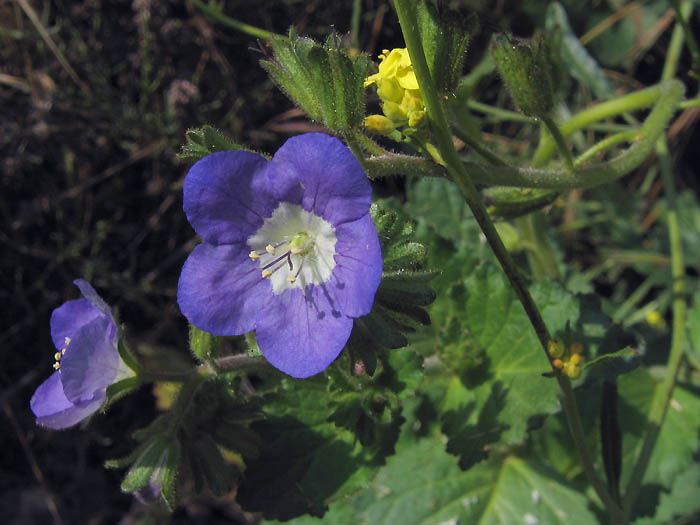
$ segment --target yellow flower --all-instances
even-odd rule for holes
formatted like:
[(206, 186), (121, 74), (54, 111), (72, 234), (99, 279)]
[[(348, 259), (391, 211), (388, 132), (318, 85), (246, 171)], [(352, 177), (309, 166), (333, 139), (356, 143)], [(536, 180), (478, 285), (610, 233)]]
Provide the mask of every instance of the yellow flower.
[[(385, 49), (379, 57), (381, 61), (378, 67), (378, 73), (370, 76), (365, 80), (365, 87), (373, 84), (377, 84), (377, 93), (382, 102), (382, 110), (385, 116), (393, 122), (394, 127), (405, 125), (416, 127), (423, 121), (425, 114), (425, 109), (418, 83), (413, 70), (409, 54), (406, 48), (396, 48), (390, 51)], [(373, 129), (366, 123), (366, 127)]]

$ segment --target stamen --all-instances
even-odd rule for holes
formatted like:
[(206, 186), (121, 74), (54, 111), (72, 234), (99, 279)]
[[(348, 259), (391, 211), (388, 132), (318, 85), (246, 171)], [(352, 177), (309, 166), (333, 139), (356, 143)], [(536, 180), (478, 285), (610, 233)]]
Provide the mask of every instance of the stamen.
[(265, 270), (273, 266), (279, 262), (286, 258), (288, 260), (289, 268), (290, 266), (290, 271), (293, 270), (293, 264), (291, 260), (291, 257), (290, 252), (288, 252), (274, 260), (263, 267), (262, 269)]
[(249, 258), (254, 261), (259, 259), (260, 257), (260, 255), (254, 250), (252, 250), (249, 254)]
[(276, 249), (274, 245), (268, 244), (265, 248), (266, 251), (271, 255), (275, 255), (275, 251)]

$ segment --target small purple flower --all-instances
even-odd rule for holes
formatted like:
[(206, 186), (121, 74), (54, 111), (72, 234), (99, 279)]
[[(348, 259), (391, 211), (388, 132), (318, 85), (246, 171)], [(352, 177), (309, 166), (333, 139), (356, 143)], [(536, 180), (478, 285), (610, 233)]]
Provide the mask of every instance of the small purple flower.
[(325, 369), (338, 355), (349, 338), (354, 319), (370, 312), (382, 272), (382, 258), (377, 232), (369, 214), (371, 187), (358, 161), (338, 139), (321, 133), (310, 133), (288, 139), (270, 161), (249, 151), (230, 151), (214, 153), (198, 161), (190, 170), (184, 182), (184, 209), (190, 223), (204, 241), (193, 250), (183, 268), (178, 287), (178, 303), (185, 317), (198, 328), (218, 336), (241, 334), (255, 330), (260, 351), (273, 366), (293, 377), (308, 377)]
[(53, 311), (50, 322), (52, 339), (57, 350), (55, 354), (54, 373), (38, 387), (31, 399), (30, 406), (37, 419), (37, 424), (56, 429), (61, 429), (73, 426), (99, 409), (105, 401), (107, 387), (121, 379), (134, 374), (123, 362), (117, 350), (118, 330), (110, 308), (99, 296), (89, 283), (77, 279), (74, 283), (80, 290), (85, 298), (67, 302)]

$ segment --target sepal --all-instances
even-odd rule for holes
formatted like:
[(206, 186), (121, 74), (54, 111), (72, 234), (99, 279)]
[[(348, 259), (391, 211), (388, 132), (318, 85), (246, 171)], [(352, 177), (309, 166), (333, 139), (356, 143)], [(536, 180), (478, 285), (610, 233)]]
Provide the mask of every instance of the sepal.
[(199, 160), (205, 156), (215, 152), (221, 151), (238, 150), (246, 149), (241, 145), (229, 139), (218, 130), (208, 124), (200, 128), (190, 129), (186, 132), (187, 143), (183, 145), (181, 151), (177, 156), (180, 160), (184, 160), (194, 162)]
[(372, 310), (368, 315), (355, 320), (355, 324), (348, 348), (353, 363), (362, 363), (365, 372), (371, 376), (376, 366), (376, 358), (369, 355), (379, 353), (382, 348), (393, 349), (404, 347), (408, 344), (407, 333), (415, 332), (419, 326), (430, 324), (430, 317), (424, 308), (435, 300), (436, 294), (428, 283), (440, 272), (425, 269), (427, 253), (423, 245), (413, 241), (413, 224), (399, 218), (394, 212), (383, 210), (374, 203), (369, 210), (377, 228), (383, 255), (383, 277), (377, 292)]
[(360, 125), (364, 117), (365, 94), (363, 85), (370, 63), (368, 56), (363, 54), (350, 55), (343, 50), (336, 35), (330, 35), (324, 44), (320, 44), (309, 38), (297, 36), (294, 30), (290, 30), (289, 38), (275, 38), (271, 41), (274, 57), (260, 61), (261, 65), (268, 73), (272, 79), (288, 97), (308, 114), (310, 118), (321, 123), (331, 130), (338, 132), (348, 131)]

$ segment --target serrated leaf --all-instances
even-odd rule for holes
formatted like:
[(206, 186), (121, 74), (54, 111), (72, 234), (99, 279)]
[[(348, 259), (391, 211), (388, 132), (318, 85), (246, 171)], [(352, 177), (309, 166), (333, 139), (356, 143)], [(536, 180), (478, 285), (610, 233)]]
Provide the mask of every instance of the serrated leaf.
[(328, 501), (356, 488), (365, 481), (376, 466), (372, 451), (361, 446), (352, 432), (339, 428), (327, 419), (331, 412), (326, 377), (316, 376), (305, 380), (282, 379), (279, 392), (266, 395), (267, 419), (253, 424), (252, 428), (262, 439), (259, 458), (249, 463), (245, 477), (239, 488), (238, 500), (246, 509), (264, 512), (265, 517), (285, 520), (303, 514), (322, 515)]
[[(481, 463), (467, 471), (460, 470), (453, 457), (445, 453), (440, 440), (434, 437), (410, 443), (389, 459), (367, 488), (351, 499), (338, 504), (338, 515), (348, 515), (348, 505), (355, 509), (354, 523), (371, 525), (423, 525), (447, 523), (502, 524), (522, 523), (525, 518), (533, 523), (586, 525), (597, 521), (588, 509), (586, 497), (570, 487), (554, 473), (542, 466), (533, 466), (518, 458), (510, 457), (501, 462)], [(299, 521), (293, 523), (313, 523), (313, 521)], [(331, 512), (336, 511), (336, 505), (331, 505)]]
[[(501, 442), (509, 444), (518, 443), (524, 438), (529, 419), (534, 416), (552, 413), (558, 409), (557, 390), (555, 382), (540, 375), (549, 369), (549, 363), (521, 305), (499, 269), (491, 264), (485, 264), (476, 270), (464, 283), (468, 294), (465, 313), (466, 327), (474, 341), (485, 350), (488, 380), (478, 385), (466, 385), (469, 391), (462, 402), (465, 406), (472, 402), (481, 408), (489, 399), (493, 390), (493, 383), (500, 382), (499, 390), (505, 391), (505, 401), (497, 421), (508, 427), (501, 435)], [(579, 307), (575, 299), (554, 282), (545, 282), (533, 287), (532, 294), (552, 334), (562, 331), (568, 320), (578, 319)], [(475, 422), (476, 414), (467, 424)]]
[[(688, 469), (677, 476), (673, 482), (670, 492), (661, 494), (654, 518), (645, 518), (634, 521), (634, 525), (653, 525), (664, 524), (692, 523), (696, 521), (689, 521), (689, 515), (700, 513), (700, 500), (698, 496), (700, 492), (700, 465), (696, 463), (691, 463)], [(684, 515), (686, 520), (680, 519)]]

